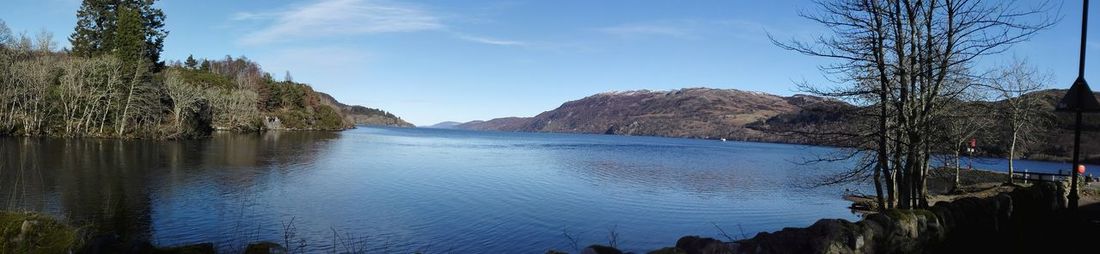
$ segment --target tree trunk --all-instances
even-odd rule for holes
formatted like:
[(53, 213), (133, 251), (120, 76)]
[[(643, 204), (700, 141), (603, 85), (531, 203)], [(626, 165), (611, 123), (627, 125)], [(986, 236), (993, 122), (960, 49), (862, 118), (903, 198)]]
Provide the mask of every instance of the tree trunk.
[(954, 157), (955, 161), (954, 166), (955, 172), (954, 179), (953, 190), (957, 190), (959, 188), (960, 178), (960, 151), (961, 146), (957, 146), (955, 150)]
[(1011, 139), (1010, 144), (1008, 156), (1008, 183), (1013, 183), (1014, 166), (1015, 148), (1017, 140), (1018, 134), (1018, 129), (1014, 128)]
[(128, 94), (123, 109), (122, 113), (120, 117), (120, 126), (117, 132), (117, 136), (122, 136), (125, 131), (126, 125), (128, 121), (127, 117), (128, 111), (130, 107), (135, 87), (139, 80), (138, 72), (136, 70), (133, 78), (130, 83)]

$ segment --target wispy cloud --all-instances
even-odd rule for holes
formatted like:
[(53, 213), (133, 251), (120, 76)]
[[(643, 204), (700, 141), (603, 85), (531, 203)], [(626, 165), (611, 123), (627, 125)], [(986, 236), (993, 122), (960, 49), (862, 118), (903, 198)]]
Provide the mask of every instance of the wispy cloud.
[(698, 24), (694, 21), (662, 21), (658, 22), (636, 23), (618, 25), (600, 28), (596, 29), (597, 31), (616, 36), (633, 38), (640, 37), (668, 37), (685, 39), (697, 37)]
[(655, 37), (681, 39), (696, 39), (720, 33), (728, 34), (745, 39), (754, 39), (765, 38), (764, 33), (766, 26), (758, 22), (743, 20), (707, 20), (685, 19), (683, 20), (666, 20), (623, 24), (599, 28), (595, 30), (609, 35), (626, 38), (646, 38)]
[(264, 44), (280, 41), (307, 38), (328, 37), (380, 33), (407, 32), (438, 30), (445, 28), (439, 18), (418, 7), (370, 0), (322, 0), (314, 3), (299, 6), (282, 11), (257, 13), (245, 12), (235, 14), (233, 19), (240, 21), (248, 20), (271, 21), (265, 27), (255, 32), (247, 34), (240, 39), (240, 43), (249, 45)]
[(503, 39), (480, 36), (465, 34), (456, 33), (455, 37), (462, 40), (478, 43), (499, 46), (528, 46), (529, 43), (521, 41)]

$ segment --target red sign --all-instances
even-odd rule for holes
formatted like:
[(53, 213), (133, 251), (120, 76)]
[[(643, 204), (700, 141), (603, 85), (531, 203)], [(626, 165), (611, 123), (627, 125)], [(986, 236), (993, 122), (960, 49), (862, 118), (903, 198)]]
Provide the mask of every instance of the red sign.
[(971, 138), (969, 141), (969, 147), (972, 148), (976, 148), (976, 140), (975, 138)]
[(1078, 174), (1084, 174), (1086, 169), (1086, 167), (1082, 164), (1080, 165), (1078, 165), (1077, 170), (1076, 168)]

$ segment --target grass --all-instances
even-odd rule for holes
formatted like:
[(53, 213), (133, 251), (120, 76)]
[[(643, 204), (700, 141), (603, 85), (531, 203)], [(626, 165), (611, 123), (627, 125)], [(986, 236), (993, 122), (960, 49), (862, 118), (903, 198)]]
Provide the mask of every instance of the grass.
[(65, 253), (75, 250), (81, 245), (82, 241), (77, 229), (47, 216), (33, 213), (9, 212), (0, 211), (0, 252), (7, 253)]

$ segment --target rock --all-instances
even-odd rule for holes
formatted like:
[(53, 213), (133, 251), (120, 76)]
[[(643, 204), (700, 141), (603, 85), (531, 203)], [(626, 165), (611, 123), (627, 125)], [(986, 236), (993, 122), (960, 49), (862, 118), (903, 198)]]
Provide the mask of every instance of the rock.
[(649, 254), (686, 254), (688, 253), (679, 248), (673, 247), (668, 247), (656, 250), (646, 253)]
[(582, 254), (623, 254), (623, 252), (613, 247), (598, 245), (592, 245), (587, 247), (580, 252)]
[(703, 238), (696, 236), (686, 236), (681, 238), (677, 241), (676, 248), (681, 250), (685, 253), (690, 254), (709, 254), (732, 253), (732, 250), (722, 241), (711, 238)]
[(27, 240), (31, 236), (34, 226), (38, 224), (38, 222), (34, 220), (25, 220), (21, 223), (20, 232), (14, 239), (13, 242), (21, 242)]
[(568, 254), (568, 252), (566, 252), (550, 249), (552, 250), (548, 250), (545, 254)]
[(187, 254), (210, 254), (217, 253), (213, 243), (199, 243), (201, 244), (196, 244), (180, 246), (164, 248), (158, 248), (157, 253), (164, 253)]
[(252, 243), (248, 245), (245, 251), (246, 254), (283, 254), (288, 253), (286, 248), (276, 243), (265, 241), (260, 241), (262, 242)]

